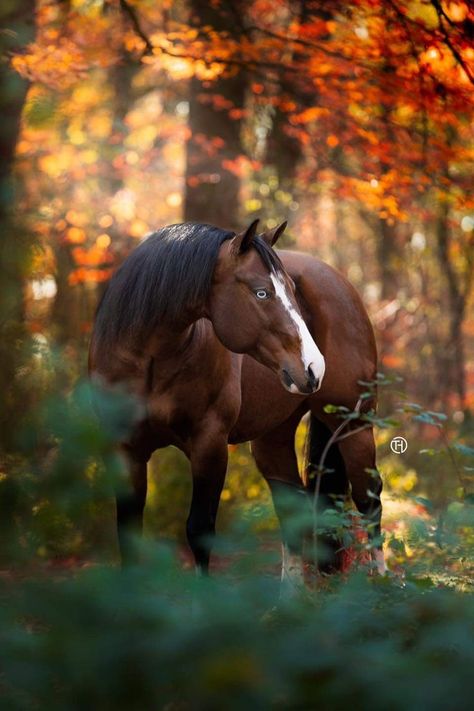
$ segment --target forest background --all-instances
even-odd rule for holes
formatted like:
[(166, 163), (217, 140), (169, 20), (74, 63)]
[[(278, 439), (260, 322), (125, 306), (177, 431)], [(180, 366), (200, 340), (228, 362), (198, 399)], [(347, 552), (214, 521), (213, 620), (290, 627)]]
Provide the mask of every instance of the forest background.
[[(0, 11), (0, 106), (2, 119), (0, 145), (1, 294), (0, 301), (0, 533), (1, 597), (15, 601), (1, 607), (4, 673), (0, 682), (14, 708), (74, 706), (76, 695), (101, 708), (147, 708), (151, 699), (192, 699), (191, 708), (218, 708), (223, 693), (230, 708), (269, 708), (277, 697), (307, 708), (308, 698), (347, 705), (360, 692), (362, 708), (378, 708), (381, 691), (387, 708), (447, 708), (471, 683), (474, 650), (465, 633), (474, 618), (471, 602), (474, 530), (474, 357), (474, 231), (472, 102), (474, 79), (474, 13), (470, 2), (431, 0), (176, 0), (2, 0)], [(237, 546), (221, 549), (222, 568), (231, 557), (249, 564), (231, 573), (235, 594), (208, 589), (190, 618), (183, 612), (190, 581), (182, 582), (168, 552), (174, 548), (189, 567), (182, 544), (190, 489), (186, 460), (172, 447), (152, 458), (146, 518), (147, 540), (169, 541), (165, 548), (146, 549), (150, 561), (160, 550), (161, 582), (172, 594), (132, 581), (137, 597), (121, 598), (122, 584), (112, 571), (117, 555), (110, 471), (114, 433), (101, 431), (90, 410), (86, 381), (88, 344), (95, 307), (114, 270), (147, 233), (167, 224), (190, 220), (238, 230), (258, 217), (263, 228), (290, 221), (282, 245), (317, 255), (344, 273), (360, 292), (374, 325), (380, 354), (381, 411), (377, 435), (379, 464), (384, 480), (384, 526), (387, 561), (396, 580), (379, 589), (357, 579), (312, 607), (290, 611), (290, 626), (271, 626), (264, 645), (254, 614), (272, 598), (254, 570), (270, 570), (273, 583), (279, 556), (264, 564), (255, 551), (277, 551), (278, 530), (267, 491), (246, 446), (233, 447), (218, 524), (223, 538), (237, 534)], [(298, 645), (317, 644), (310, 678), (302, 656), (287, 669), (293, 631)], [(207, 646), (200, 656), (203, 672), (182, 676), (204, 627)], [(346, 649), (369, 666), (353, 666), (343, 685), (337, 679)], [(93, 656), (88, 640), (103, 623), (107, 632)], [(392, 453), (389, 441), (398, 434), (408, 440), (405, 454)], [(130, 653), (136, 677), (120, 671)], [(303, 458), (305, 424), (296, 438)], [(104, 659), (116, 674), (97, 673)], [(354, 519), (340, 523), (349, 539)], [(455, 590), (454, 597), (437, 597), (439, 589)], [(29, 589), (31, 577), (47, 587)], [(442, 689), (437, 683), (440, 662), (444, 673)], [(91, 567), (100, 577), (80, 577)], [(323, 637), (328, 624), (335, 637)], [(53, 678), (57, 696), (49, 695)], [(340, 642), (338, 657), (330, 649)]]
[[(292, 2), (169, 2), (80, 0), (54, 1), (11, 0), (3, 5), (2, 126), (2, 202), (5, 224), (2, 240), (2, 388), (5, 393), (1, 431), (7, 453), (18, 447), (19, 421), (50, 392), (66, 393), (86, 371), (86, 350), (96, 304), (114, 269), (147, 233), (165, 224), (186, 220), (207, 222), (235, 230), (259, 216), (263, 228), (290, 220), (285, 245), (311, 252), (339, 268), (361, 292), (376, 330), (382, 373), (403, 378), (399, 387), (411, 401), (448, 415), (448, 428), (467, 434), (474, 400), (473, 315), (474, 234), (472, 96), (474, 78), (473, 17), (468, 3), (424, 1)], [(420, 475), (416, 443), (404, 458), (391, 455), (388, 445), (393, 432), (381, 433), (379, 455), (387, 459), (386, 478), (403, 490), (444, 499), (447, 488), (459, 487), (459, 477), (448, 475), (443, 461), (440, 477)], [(166, 492), (149, 510), (155, 526), (177, 530), (174, 501), (187, 499), (187, 476), (172, 476), (173, 467), (186, 468), (175, 452), (157, 459)], [(223, 501), (257, 499), (266, 493), (244, 447), (235, 455)], [(426, 422), (405, 433), (430, 449), (440, 441), (439, 429)], [(381, 398), (386, 413), (396, 407), (394, 393)]]

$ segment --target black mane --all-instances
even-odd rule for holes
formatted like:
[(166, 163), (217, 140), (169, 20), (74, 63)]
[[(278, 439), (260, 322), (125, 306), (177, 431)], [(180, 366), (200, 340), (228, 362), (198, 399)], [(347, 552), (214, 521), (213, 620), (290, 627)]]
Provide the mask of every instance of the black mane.
[[(223, 242), (235, 236), (234, 232), (224, 230), (207, 224), (183, 223), (165, 227), (152, 234), (129, 255), (111, 279), (97, 310), (93, 337), (103, 345), (112, 345), (125, 338), (133, 340), (136, 347), (145, 342), (160, 323), (178, 322), (188, 308), (201, 308), (207, 298), (219, 250)], [(255, 237), (253, 245), (267, 267), (272, 271), (280, 271), (282, 266), (278, 256), (261, 237)]]

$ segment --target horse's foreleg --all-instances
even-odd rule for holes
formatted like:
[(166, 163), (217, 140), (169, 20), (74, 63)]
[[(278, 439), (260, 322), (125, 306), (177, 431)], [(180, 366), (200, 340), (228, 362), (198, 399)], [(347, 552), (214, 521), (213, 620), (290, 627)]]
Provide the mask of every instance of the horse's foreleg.
[(352, 492), (352, 498), (358, 510), (364, 517), (368, 525), (368, 532), (369, 542), (374, 540), (374, 546), (372, 552), (372, 557), (380, 574), (384, 574), (386, 569), (381, 538), (381, 526), (382, 506), (381, 502), (382, 482), (380, 475), (376, 468), (376, 455), (374, 438), (372, 428), (355, 433), (345, 438), (339, 442), (338, 446), (344, 460), (347, 476), (351, 484)]
[(124, 566), (138, 562), (138, 551), (136, 545), (136, 538), (142, 534), (143, 522), (143, 514), (146, 500), (147, 486), (147, 460), (138, 459), (126, 451), (125, 455), (127, 470), (125, 479), (117, 487), (116, 495), (117, 529), (122, 565)]
[(195, 559), (197, 570), (204, 574), (208, 573), (212, 542), (215, 532), (216, 519), (221, 492), (224, 484), (227, 467), (227, 438), (209, 433), (194, 442), (191, 449), (191, 463), (193, 482), (193, 490), (190, 510), (187, 522), (187, 536), (189, 544)]
[(273, 432), (252, 442), (252, 451), (259, 469), (267, 481), (271, 491), (275, 511), (280, 523), (282, 539), (282, 556), (281, 595), (285, 597), (291, 596), (304, 588), (303, 547), (304, 533), (294, 520), (305, 511), (310, 512), (309, 500), (299, 475), (294, 445), (294, 437), (297, 421), (283, 425)]

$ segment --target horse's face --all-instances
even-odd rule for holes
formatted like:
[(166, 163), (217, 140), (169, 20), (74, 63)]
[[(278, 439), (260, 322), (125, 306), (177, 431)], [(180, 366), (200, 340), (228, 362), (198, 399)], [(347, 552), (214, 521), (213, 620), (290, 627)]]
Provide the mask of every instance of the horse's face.
[[(325, 362), (303, 319), (295, 297), (295, 287), (289, 275), (281, 268), (275, 270), (266, 264), (258, 252), (255, 235), (256, 222), (247, 230), (222, 245), (215, 271), (209, 302), (209, 314), (219, 340), (231, 351), (248, 354), (278, 374), (284, 387), (292, 393), (309, 394), (319, 389), (325, 370)], [(284, 229), (286, 222), (271, 233), (266, 233), (260, 237), (260, 251), (264, 250), (263, 238), (270, 248)]]

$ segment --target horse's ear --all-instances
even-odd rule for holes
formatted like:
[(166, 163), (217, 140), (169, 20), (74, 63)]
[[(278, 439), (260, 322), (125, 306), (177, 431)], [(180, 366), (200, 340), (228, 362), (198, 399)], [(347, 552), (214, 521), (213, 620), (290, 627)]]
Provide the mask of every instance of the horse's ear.
[(259, 221), (260, 220), (256, 219), (243, 231), (232, 238), (231, 243), (231, 249), (233, 254), (237, 255), (246, 251), (249, 249), (255, 237)]
[(285, 221), (276, 227), (270, 230), (265, 231), (261, 236), (267, 243), (271, 247), (273, 247), (281, 235), (285, 230), (287, 226), (287, 221)]

